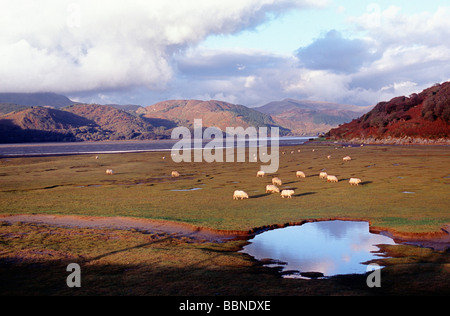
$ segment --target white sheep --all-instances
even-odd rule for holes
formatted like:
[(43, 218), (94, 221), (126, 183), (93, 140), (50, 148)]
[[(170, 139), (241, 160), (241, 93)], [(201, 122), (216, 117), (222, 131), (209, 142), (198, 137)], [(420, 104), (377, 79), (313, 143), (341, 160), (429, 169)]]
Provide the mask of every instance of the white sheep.
[(111, 169), (107, 169), (106, 172), (107, 175), (113, 175), (114, 173), (115, 172)]
[(297, 171), (296, 173), (296, 177), (299, 178), (306, 178), (306, 177), (305, 173), (301, 171)]
[(362, 181), (360, 180), (362, 179), (356, 178), (351, 178), (350, 177), (349, 184), (353, 186), (354, 185), (358, 186)]
[(338, 182), (338, 178), (337, 177), (332, 175), (328, 175), (327, 178), (327, 182), (331, 182), (336, 183)]
[(327, 159), (331, 159), (331, 155), (329, 155), (328, 154)]
[(320, 172), (319, 177), (321, 179), (327, 179), (328, 174), (325, 172)]
[(248, 199), (249, 197), (247, 193), (243, 191), (236, 190), (233, 195), (233, 200), (239, 200)]
[(266, 193), (280, 193), (280, 191), (278, 187), (274, 185), (267, 185), (266, 188)]
[(283, 190), (281, 193), (281, 197), (284, 198), (292, 198), (293, 194), (294, 196), (295, 191), (293, 190)]
[(353, 159), (349, 156), (347, 156), (343, 158), (343, 161), (350, 161)]
[(282, 180), (276, 177), (272, 179), (272, 184), (274, 185), (281, 186), (282, 184)]
[(265, 176), (265, 172), (263, 171), (258, 171), (257, 173), (257, 177), (264, 177)]
[(179, 177), (180, 176), (179, 172), (175, 171), (172, 171), (171, 176), (174, 177)]

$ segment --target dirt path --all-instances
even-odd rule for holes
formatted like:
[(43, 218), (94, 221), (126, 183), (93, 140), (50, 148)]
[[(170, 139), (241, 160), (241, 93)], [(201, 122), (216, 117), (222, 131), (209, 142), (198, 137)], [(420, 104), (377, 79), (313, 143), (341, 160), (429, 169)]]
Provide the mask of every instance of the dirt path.
[(216, 231), (187, 224), (158, 220), (122, 217), (103, 217), (81, 216), (69, 215), (65, 216), (57, 215), (41, 215), (22, 214), (20, 215), (0, 215), (0, 221), (11, 223), (15, 223), (19, 222), (41, 224), (72, 228), (79, 227), (85, 228), (112, 229), (126, 229), (124, 230), (134, 229), (145, 232), (154, 233), (165, 233), (172, 234), (177, 237), (189, 237), (198, 240), (212, 242), (221, 242), (245, 236), (246, 232), (230, 231)]

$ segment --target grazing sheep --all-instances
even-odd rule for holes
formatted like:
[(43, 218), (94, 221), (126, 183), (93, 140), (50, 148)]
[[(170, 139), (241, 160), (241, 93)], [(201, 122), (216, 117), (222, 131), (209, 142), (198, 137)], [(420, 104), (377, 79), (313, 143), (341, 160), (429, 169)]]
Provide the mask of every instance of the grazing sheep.
[(281, 186), (282, 184), (282, 180), (276, 177), (272, 179), (272, 184), (274, 185)]
[(233, 195), (233, 200), (239, 200), (248, 199), (249, 197), (247, 193), (243, 191), (236, 190)]
[(94, 158), (98, 160), (99, 158), (99, 156), (97, 156)]
[(171, 175), (173, 176), (171, 177), (178, 177), (181, 175), (176, 171), (172, 171)]
[(328, 175), (327, 178), (327, 182), (330, 182), (337, 183), (338, 181), (337, 177), (332, 175)]
[(281, 197), (283, 198), (287, 197), (285, 198), (292, 198), (293, 194), (294, 196), (295, 191), (293, 190), (283, 190), (281, 193)]
[(280, 192), (279, 188), (274, 185), (267, 185), (266, 188), (266, 193), (280, 193)]
[(327, 179), (328, 174), (325, 172), (320, 172), (319, 176), (321, 180), (322, 179)]
[(106, 172), (107, 175), (113, 175), (114, 173), (115, 172), (111, 169), (107, 169)]
[(306, 177), (305, 173), (301, 171), (297, 171), (296, 173), (296, 177), (299, 178), (306, 178)]
[(257, 173), (257, 177), (264, 177), (265, 176), (265, 172), (263, 171), (258, 171)]
[(343, 158), (343, 161), (350, 161), (353, 159), (349, 156), (347, 156)]
[(362, 179), (356, 178), (351, 178), (350, 177), (349, 184), (353, 186), (354, 185), (358, 186), (362, 181), (360, 180)]
[(328, 155), (327, 158), (330, 159), (331, 159), (331, 155)]

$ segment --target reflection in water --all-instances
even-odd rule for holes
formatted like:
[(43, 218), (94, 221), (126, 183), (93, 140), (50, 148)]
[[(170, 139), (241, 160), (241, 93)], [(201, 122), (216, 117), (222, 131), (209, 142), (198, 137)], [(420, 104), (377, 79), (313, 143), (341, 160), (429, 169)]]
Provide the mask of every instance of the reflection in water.
[(260, 260), (265, 259), (273, 259), (287, 263), (282, 270), (296, 270), (302, 272), (320, 272), (327, 276), (342, 274), (362, 274), (366, 272), (367, 266), (361, 263), (377, 258), (377, 254), (371, 253), (379, 250), (377, 244), (396, 244), (390, 237), (369, 233), (369, 224), (365, 222), (343, 221), (323, 221), (268, 231), (255, 236), (242, 251)]

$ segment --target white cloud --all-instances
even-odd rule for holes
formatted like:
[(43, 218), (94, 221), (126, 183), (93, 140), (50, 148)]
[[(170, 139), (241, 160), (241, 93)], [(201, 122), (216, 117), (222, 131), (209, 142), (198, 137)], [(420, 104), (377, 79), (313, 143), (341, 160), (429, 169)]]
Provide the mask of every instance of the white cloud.
[(0, 84), (2, 91), (49, 91), (62, 92), (106, 90), (141, 85), (153, 90), (161, 89), (173, 79), (172, 55), (190, 46), (197, 44), (211, 34), (228, 34), (253, 27), (265, 20), (268, 12), (277, 14), (294, 7), (314, 6), (314, 0), (250, 0), (246, 1), (236, 0), (223, 1), (215, 0), (196, 0), (192, 1), (168, 0), (93, 1), (83, 0), (20, 0), (14, 1), (0, 0)]
[[(216, 50), (205, 50), (198, 45), (210, 35), (233, 34), (256, 27), (271, 18), (293, 8), (297, 8), (327, 5), (328, 1), (298, 0), (164, 0), (97, 1), (77, 0), (0, 0), (0, 89), (5, 92), (53, 91), (100, 102), (106, 95), (109, 102), (126, 102), (146, 105), (169, 98), (189, 98), (216, 99), (252, 106), (290, 97), (366, 105), (419, 91), (435, 83), (450, 79), (450, 15), (450, 7), (441, 7), (434, 11), (407, 15), (398, 7), (392, 6), (383, 11), (378, 5), (369, 6), (362, 16), (349, 18), (349, 29), (337, 29), (334, 34), (327, 31), (298, 55), (276, 55), (270, 52), (238, 49)], [(349, 14), (345, 7), (330, 7), (337, 14)], [(280, 35), (295, 38), (295, 32)]]

